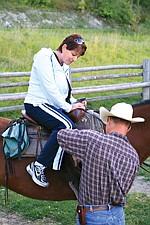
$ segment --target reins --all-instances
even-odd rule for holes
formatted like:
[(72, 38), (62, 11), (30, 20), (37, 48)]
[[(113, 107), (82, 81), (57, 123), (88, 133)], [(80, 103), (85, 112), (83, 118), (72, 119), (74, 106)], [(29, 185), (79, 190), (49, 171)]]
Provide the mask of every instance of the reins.
[(142, 165), (146, 166), (150, 168), (150, 164), (145, 162), (143, 162), (143, 163), (140, 167), (145, 171), (149, 173), (150, 173), (150, 170), (145, 169)]
[(91, 112), (87, 111), (89, 110), (93, 110), (94, 114), (93, 112), (92, 115), (92, 116), (99, 120), (101, 122), (102, 122), (100, 118), (101, 117), (96, 116), (94, 113), (99, 113), (99, 110), (97, 109), (91, 108), (93, 107), (89, 107), (84, 110), (83, 108), (83, 111), (91, 115)]
[(85, 111), (88, 110), (93, 110), (94, 112), (99, 114), (99, 110), (92, 107), (86, 107)]

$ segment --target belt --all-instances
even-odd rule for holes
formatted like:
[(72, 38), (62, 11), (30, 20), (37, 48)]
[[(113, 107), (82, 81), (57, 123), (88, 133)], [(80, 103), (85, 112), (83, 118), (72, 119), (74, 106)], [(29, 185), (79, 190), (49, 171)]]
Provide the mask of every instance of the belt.
[[(81, 225), (86, 225), (86, 219), (85, 214), (86, 212), (90, 212), (91, 210), (90, 206), (88, 207), (87, 207), (83, 205), (77, 205), (77, 211), (79, 219)], [(118, 205), (104, 205), (102, 206), (92, 206), (92, 211), (107, 210), (111, 209), (117, 206)]]
[[(102, 206), (92, 206), (92, 211), (106, 210), (114, 208), (116, 205), (106, 205)], [(83, 208), (85, 212), (87, 212), (91, 211), (90, 207), (86, 207), (78, 205), (80, 206), (76, 207), (80, 209), (78, 210), (83, 210)]]

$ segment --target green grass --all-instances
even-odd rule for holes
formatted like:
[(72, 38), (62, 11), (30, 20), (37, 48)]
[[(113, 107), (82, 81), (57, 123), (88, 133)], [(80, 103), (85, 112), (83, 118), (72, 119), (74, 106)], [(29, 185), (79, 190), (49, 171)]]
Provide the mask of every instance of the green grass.
[(35, 200), (24, 197), (15, 193), (11, 191), (9, 191), (9, 200), (6, 205), (4, 205), (4, 201), (2, 200), (4, 195), (4, 189), (0, 189), (0, 199), (1, 201), (0, 210), (3, 210), (8, 213), (14, 211), (18, 212), (22, 217), (23, 218), (33, 221), (40, 219), (42, 220), (44, 217), (49, 218), (56, 222), (60, 222), (60, 224), (67, 225), (73, 225), (75, 220), (75, 208), (77, 204), (77, 201), (65, 201), (59, 202)]
[[(0, 199), (1, 203), (0, 206), (0, 210), (9, 213), (14, 211), (18, 213), (23, 218), (28, 220), (35, 221), (40, 219), (41, 220), (44, 218), (49, 218), (53, 220), (56, 224), (67, 225), (74, 225), (75, 223), (75, 210), (77, 202), (78, 201), (67, 201), (57, 202), (47, 201), (35, 200), (24, 197), (15, 193), (11, 191), (9, 191), (9, 200), (5, 206), (4, 203), (4, 189), (0, 188)], [(149, 216), (150, 206), (149, 204), (150, 198), (145, 195), (146, 194), (140, 193), (132, 193), (134, 194), (129, 194), (127, 198), (127, 206), (124, 208), (125, 212), (126, 224), (129, 225), (149, 225)]]
[(149, 225), (150, 217), (150, 213), (149, 215), (150, 209), (150, 203), (149, 205), (150, 198), (148, 197), (144, 194), (139, 193), (135, 193), (133, 194), (129, 194), (127, 198), (127, 206), (125, 208), (125, 215), (126, 225)]
[[(150, 181), (150, 168), (149, 166), (142, 165), (143, 168), (140, 168), (139, 173), (138, 171), (138, 176), (143, 176), (145, 182), (146, 181)], [(150, 165), (150, 156), (145, 162), (149, 165)], [(147, 172), (148, 170), (149, 172)], [(147, 170), (144, 170), (145, 169)]]
[(119, 64), (141, 64), (143, 59), (150, 58), (150, 38), (149, 34), (133, 34), (126, 33), (106, 31), (99, 30), (79, 29), (9, 29), (0, 29), (0, 40), (1, 52), (0, 59), (1, 71), (30, 71), (32, 63), (33, 55), (42, 47), (51, 47), (52, 49), (56, 49), (62, 40), (68, 35), (72, 33), (80, 33), (84, 38), (88, 48), (85, 56), (79, 58), (71, 67), (80, 67), (108, 65)]
[[(0, 29), (0, 43), (1, 49), (0, 62), (1, 72), (30, 71), (31, 69), (34, 54), (43, 47), (51, 47), (52, 49), (56, 49), (64, 38), (71, 33), (80, 33), (83, 37), (87, 45), (87, 51), (85, 56), (79, 58), (71, 67), (86, 67), (123, 64), (142, 64), (143, 59), (150, 59), (150, 37), (148, 34), (136, 33), (138, 34), (118, 31), (83, 29)], [(73, 83), (73, 87), (77, 86), (96, 85), (103, 85), (112, 84), (120, 82), (123, 83), (130, 82), (141, 81), (141, 78), (137, 77), (135, 78), (128, 78), (105, 80), (94, 81), (78, 83), (77, 84)], [(91, 103), (89, 105), (99, 109), (100, 104), (109, 107), (119, 99), (115, 100), (111, 100)], [(27, 87), (19, 87), (18, 87), (6, 89), (7, 88), (1, 88), (0, 93), (16, 92), (27, 91)], [(3, 78), (1, 82), (26, 81), (29, 79), (27, 78)], [(117, 71), (102, 71), (100, 72), (96, 72), (84, 73), (83, 76), (90, 75), (95, 75), (111, 73), (115, 73)], [(18, 104), (22, 104), (22, 100), (15, 102), (11, 101), (0, 102), (0, 106), (6, 106)], [(137, 98), (124, 99), (120, 99), (120, 101), (126, 101), (130, 103), (141, 100), (141, 98)], [(100, 96), (110, 94), (108, 95), (115, 94), (111, 92), (109, 93), (98, 93), (95, 95)], [(0, 116), (9, 117), (11, 113), (1, 113)], [(130, 70), (120, 70), (119, 73), (126, 73)], [(11, 117), (13, 119), (17, 112), (12, 112)], [(82, 74), (73, 74), (74, 77), (82, 76)], [(87, 95), (85, 97), (91, 97), (95, 94)], [(120, 91), (117, 93), (124, 93), (124, 91)]]
[[(7, 213), (16, 212), (23, 218), (31, 221), (44, 220), (44, 218), (51, 219), (57, 224), (66, 225), (75, 225), (75, 210), (77, 203), (77, 201), (49, 201), (36, 200), (25, 197), (15, 193), (9, 190), (9, 197), (8, 201), (6, 205), (4, 203), (4, 198), (5, 190), (2, 186), (0, 189), (0, 210)], [(150, 215), (149, 216), (150, 206), (149, 202), (150, 198), (145, 193), (131, 193), (127, 195), (127, 204), (124, 208), (125, 213), (126, 225), (149, 225)], [(145, 177), (147, 182), (150, 174), (141, 169), (138, 174), (139, 175)], [(146, 160), (150, 163), (150, 158)], [(44, 223), (40, 222), (39, 221), (39, 225)]]

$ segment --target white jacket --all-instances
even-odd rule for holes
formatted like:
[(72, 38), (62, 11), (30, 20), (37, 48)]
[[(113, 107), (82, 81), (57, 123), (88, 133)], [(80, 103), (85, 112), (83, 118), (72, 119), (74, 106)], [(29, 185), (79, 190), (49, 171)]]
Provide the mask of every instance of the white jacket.
[[(67, 98), (69, 89), (66, 77), (67, 77), (69, 81), (69, 66), (65, 64), (64, 63), (62, 67), (56, 58), (55, 54), (53, 52), (50, 48), (42, 48), (34, 57), (34, 62), (32, 68), (29, 84), (28, 92), (24, 102), (27, 103), (35, 105), (33, 106), (38, 106), (38, 105), (43, 103), (47, 103), (56, 107), (57, 108), (62, 109), (67, 112), (71, 112), (70, 111), (72, 107), (71, 104), (68, 103), (64, 100)], [(71, 95), (71, 100), (70, 98), (71, 103), (73, 103), (77, 100)]]

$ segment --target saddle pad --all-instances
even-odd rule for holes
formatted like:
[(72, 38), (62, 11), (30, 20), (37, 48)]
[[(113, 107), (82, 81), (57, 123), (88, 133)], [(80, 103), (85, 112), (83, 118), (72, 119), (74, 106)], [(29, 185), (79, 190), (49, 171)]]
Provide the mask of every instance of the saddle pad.
[[(27, 128), (27, 132), (30, 140), (30, 143), (29, 147), (26, 151), (22, 156), (23, 157), (37, 157), (45, 144), (51, 133), (51, 132), (42, 126), (38, 125), (32, 123), (32, 125), (28, 120), (26, 124)], [(99, 114), (94, 112), (93, 110), (87, 110), (87, 112), (85, 112), (84, 117), (77, 123), (76, 124), (77, 129), (92, 129), (97, 131), (101, 133), (104, 133), (103, 126), (102, 122), (99, 117)]]
[(27, 121), (27, 126), (26, 124), (27, 130), (27, 132), (30, 140), (30, 144), (28, 148), (24, 154), (23, 153), (22, 157), (37, 157), (39, 154), (41, 150), (45, 144), (47, 140), (50, 135), (50, 131), (49, 131), (45, 128), (39, 125), (32, 124)]

